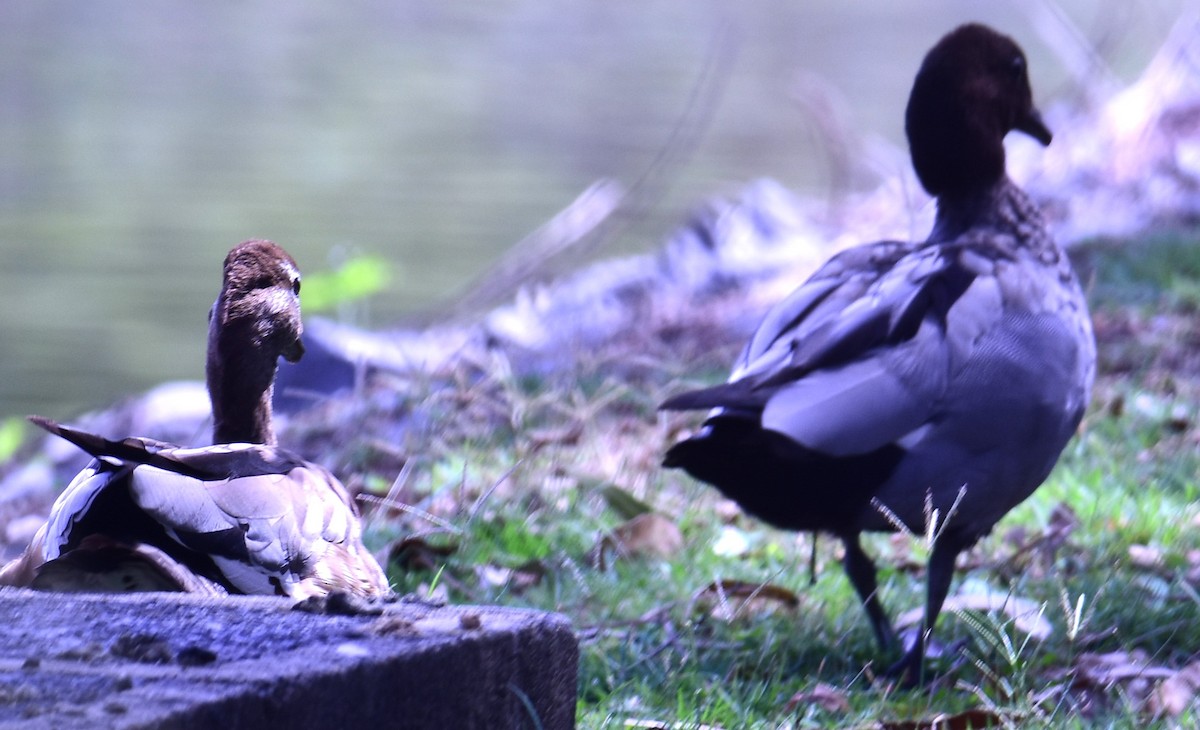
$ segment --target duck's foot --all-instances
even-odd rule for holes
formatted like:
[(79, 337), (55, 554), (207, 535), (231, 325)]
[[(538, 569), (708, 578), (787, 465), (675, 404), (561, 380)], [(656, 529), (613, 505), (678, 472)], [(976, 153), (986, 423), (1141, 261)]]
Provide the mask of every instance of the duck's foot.
[[(931, 691), (938, 689), (940, 681), (965, 661), (964, 650), (967, 644), (967, 639), (960, 639), (948, 644), (932, 639), (920, 643), (917, 630), (906, 631), (902, 637), (905, 653), (901, 659), (889, 667), (881, 676), (895, 682), (899, 689), (913, 689), (924, 686)], [(925, 659), (943, 659), (952, 656), (953, 664), (937, 678), (925, 665)]]

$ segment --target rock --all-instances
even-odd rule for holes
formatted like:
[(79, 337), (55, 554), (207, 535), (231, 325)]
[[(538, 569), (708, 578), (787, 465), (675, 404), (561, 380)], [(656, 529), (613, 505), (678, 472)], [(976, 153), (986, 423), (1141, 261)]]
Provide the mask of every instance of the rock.
[(487, 607), (436, 607), (412, 603), (391, 603), (381, 615), (319, 615), (291, 610), (287, 600), (257, 597), (227, 597), (217, 600), (182, 594), (145, 594), (114, 596), (40, 593), (4, 588), (0, 592), (0, 698), (0, 727), (109, 728), (318, 728), (343, 727), (468, 728), (574, 728), (578, 646), (567, 619), (557, 614)]

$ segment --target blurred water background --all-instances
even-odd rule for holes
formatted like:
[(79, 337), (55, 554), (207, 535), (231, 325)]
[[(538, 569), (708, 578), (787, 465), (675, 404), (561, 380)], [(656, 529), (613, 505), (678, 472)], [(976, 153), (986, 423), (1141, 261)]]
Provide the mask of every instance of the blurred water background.
[[(1034, 93), (1043, 105), (1077, 98), (1081, 87), (1044, 29), (1067, 17), (1120, 81), (1134, 79), (1187, 0), (1125, 2), (950, 0), (895, 0), (885, 3), (783, 0), (592, 2), (399, 0), (353, 3), (282, 0), (255, 2), (13, 0), (0, 4), (0, 418), (34, 412), (62, 418), (171, 378), (202, 378), (206, 311), (220, 284), (220, 263), (229, 246), (248, 237), (269, 237), (289, 248), (307, 274), (329, 269), (356, 255), (378, 256), (392, 273), (387, 290), (342, 315), (363, 326), (386, 327), (442, 306), (500, 255), (600, 177), (632, 185), (652, 171), (637, 213), (600, 254), (651, 248), (702, 199), (768, 175), (797, 190), (822, 195), (873, 184), (871, 177), (837, 175), (824, 132), (831, 118), (903, 148), (902, 112), (911, 78), (930, 43), (959, 22), (982, 20), (1016, 37), (1029, 53)], [(832, 114), (813, 114), (813, 99), (833, 100)], [(907, 165), (904, 155), (880, 156), (882, 167)]]

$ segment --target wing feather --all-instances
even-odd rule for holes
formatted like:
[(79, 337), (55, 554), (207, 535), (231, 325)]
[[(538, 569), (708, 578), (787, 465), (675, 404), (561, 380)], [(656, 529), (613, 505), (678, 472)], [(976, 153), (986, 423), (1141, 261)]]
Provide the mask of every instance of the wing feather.
[(1004, 311), (1000, 287), (987, 262), (965, 262), (959, 250), (944, 247), (915, 250), (888, 242), (846, 252), (836, 257), (770, 313), (746, 349), (727, 384), (677, 395), (662, 405), (668, 409), (717, 408), (760, 414), (762, 427), (784, 435), (810, 449), (837, 457), (865, 454), (892, 443), (903, 443), (935, 417), (953, 377), (971, 358), (977, 343), (995, 327)]
[[(173, 538), (193, 550), (202, 547), (225, 560), (220, 563), (228, 579), (240, 588), (260, 590), (266, 575), (290, 584), (302, 579), (307, 570), (324, 556), (329, 544), (361, 539), (351, 502), (325, 469), (300, 466), (286, 473), (271, 473), (212, 481), (200, 480), (145, 465), (135, 470), (130, 484), (136, 503), (166, 527)], [(233, 565), (241, 561), (248, 561), (255, 570), (249, 575)]]

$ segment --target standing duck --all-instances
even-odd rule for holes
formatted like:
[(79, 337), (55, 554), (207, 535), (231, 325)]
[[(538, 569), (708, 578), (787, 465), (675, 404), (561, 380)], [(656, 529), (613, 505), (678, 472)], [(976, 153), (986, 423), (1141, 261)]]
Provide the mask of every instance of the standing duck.
[(294, 362), (303, 355), (299, 272), (292, 257), (271, 241), (251, 240), (234, 247), (225, 259), (223, 285), (209, 316), (206, 375), (214, 416), (214, 447), (184, 448), (142, 437), (115, 441), (32, 416), (33, 423), (69, 441), (95, 457), (56, 500), (49, 517), (23, 555), (0, 570), (0, 583), (58, 590), (180, 590), (209, 593), (273, 594), (302, 599), (339, 590), (365, 598), (389, 594), (386, 576), (361, 541), (360, 515), (346, 488), (329, 471), (277, 446), (271, 418), (271, 398), (279, 356)]
[(899, 639), (877, 596), (876, 567), (859, 544), (862, 531), (905, 531), (933, 535), (923, 625), (909, 649), (888, 673), (908, 684), (921, 682), (925, 644), (947, 596), (957, 558), (1044, 481), (1079, 424), (1090, 397), (1095, 367), (1095, 344), (1085, 300), (1066, 255), (1052, 239), (1035, 204), (1006, 175), (1003, 137), (1016, 129), (1047, 145), (1052, 137), (1033, 104), (1023, 52), (1013, 40), (983, 25), (967, 24), (947, 34), (928, 53), (915, 78), (906, 113), (906, 130), (916, 174), (938, 205), (934, 228), (924, 243), (878, 242), (840, 252), (768, 313), (739, 358), (726, 384), (676, 395), (660, 407), (667, 410), (713, 409), (699, 432), (671, 447), (663, 461), (715, 486), (751, 514), (782, 529), (831, 532), (844, 543), (844, 570), (858, 593), (881, 649), (894, 650)]

